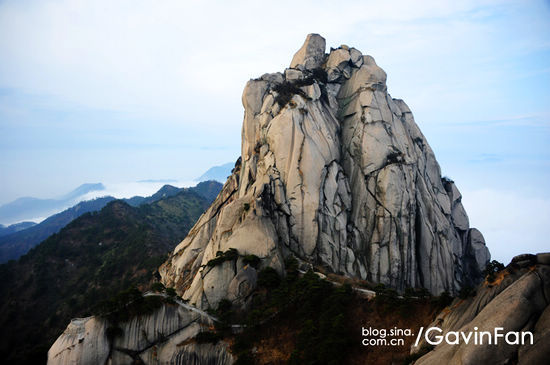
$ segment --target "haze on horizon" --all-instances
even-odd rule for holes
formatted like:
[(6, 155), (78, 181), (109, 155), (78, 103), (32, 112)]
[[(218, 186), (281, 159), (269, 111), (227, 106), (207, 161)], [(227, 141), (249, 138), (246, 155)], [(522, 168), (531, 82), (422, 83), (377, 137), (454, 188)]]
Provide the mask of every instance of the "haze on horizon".
[(463, 201), (472, 225), (482, 230), (494, 258), (505, 262), (520, 252), (550, 251), (545, 239), (550, 216), (550, 5), (548, 1), (404, 1), (280, 2), (277, 7), (260, 2), (118, 1), (0, 1), (0, 199), (0, 205), (22, 196), (50, 197), (60, 195), (85, 182), (130, 182), (153, 179), (193, 180), (212, 166), (234, 161), (240, 154), (242, 113), (241, 94), (246, 81), (267, 72), (283, 71), (309, 32), (323, 34), (330, 47), (345, 43), (373, 56), (388, 75), (388, 89), (392, 96), (406, 100), (435, 153), (444, 174), (455, 180), (463, 195)]

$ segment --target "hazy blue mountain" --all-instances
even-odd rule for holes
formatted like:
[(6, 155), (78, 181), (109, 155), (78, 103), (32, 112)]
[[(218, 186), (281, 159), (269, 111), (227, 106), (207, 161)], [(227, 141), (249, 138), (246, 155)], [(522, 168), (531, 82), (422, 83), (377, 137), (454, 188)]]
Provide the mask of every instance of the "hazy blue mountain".
[(219, 166), (215, 166), (208, 169), (205, 173), (194, 181), (200, 181), (215, 180), (224, 184), (230, 174), (231, 176), (231, 171), (234, 167), (235, 164), (232, 162), (230, 162)]
[(0, 263), (6, 262), (12, 259), (17, 259), (51, 235), (57, 232), (69, 223), (83, 214), (89, 212), (101, 210), (105, 205), (111, 201), (116, 199), (110, 196), (82, 202), (74, 206), (61, 212), (51, 216), (40, 223), (19, 231), (0, 237)]
[[(0, 234), (0, 264), (13, 259), (17, 259), (51, 235), (58, 232), (64, 227), (72, 221), (85, 213), (90, 212), (98, 211), (116, 198), (109, 196), (87, 201), (80, 202), (74, 206), (59, 213), (53, 215), (38, 224), (27, 222), (7, 227), (0, 227), (0, 232), (3, 232), (13, 227), (11, 232), (4, 235)], [(160, 200), (172, 197), (183, 192), (194, 193), (203, 198), (209, 204), (215, 199), (223, 185), (216, 181), (206, 181), (198, 184), (194, 187), (184, 188), (179, 188), (169, 185), (165, 185), (154, 194), (147, 197), (136, 196), (131, 198), (122, 200), (131, 206), (136, 207), (146, 204), (150, 204)], [(14, 226), (21, 227), (16, 232)]]
[(183, 190), (183, 188), (178, 188), (171, 185), (165, 185), (154, 194), (148, 197), (136, 196), (129, 198), (123, 200), (130, 205), (136, 207), (142, 204), (148, 204), (156, 201), (160, 199), (172, 196)]
[(0, 222), (7, 223), (31, 219), (39, 217), (49, 216), (54, 212), (59, 211), (73, 204), (80, 197), (90, 192), (96, 191), (100, 191), (105, 189), (104, 185), (100, 183), (88, 183), (80, 186), (68, 193), (58, 198), (47, 199), (43, 199), (31, 197), (23, 197), (9, 203), (0, 206)]
[(210, 181), (205, 181), (201, 182), (194, 187), (188, 189), (207, 199), (211, 203), (213, 202), (220, 192), (223, 185), (217, 181), (213, 180), (208, 180)]
[(90, 192), (96, 191), (100, 191), (105, 190), (105, 186), (101, 183), (86, 183), (81, 185), (69, 193), (63, 196), (61, 199), (62, 200), (70, 201), (78, 198)]
[(0, 237), (14, 233), (31, 227), (37, 224), (34, 222), (23, 222), (14, 224), (8, 226), (0, 225)]
[(165, 185), (154, 194), (148, 197), (135, 196), (130, 198), (124, 199), (123, 200), (130, 205), (136, 207), (143, 204), (149, 204), (165, 198), (173, 196), (183, 191), (193, 192), (203, 197), (211, 203), (217, 196), (222, 187), (222, 184), (214, 180), (207, 181), (203, 181), (199, 183), (194, 187), (184, 188), (178, 188), (171, 185)]

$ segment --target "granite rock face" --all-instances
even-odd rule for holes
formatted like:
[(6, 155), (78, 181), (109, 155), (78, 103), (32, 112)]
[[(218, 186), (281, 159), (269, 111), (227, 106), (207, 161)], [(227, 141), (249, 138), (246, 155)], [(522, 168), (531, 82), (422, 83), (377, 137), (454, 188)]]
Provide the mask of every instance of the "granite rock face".
[(115, 365), (134, 364), (159, 364), (182, 365), (188, 364), (203, 365), (231, 365), (234, 361), (225, 343), (221, 342), (214, 344), (199, 344), (192, 340), (199, 332), (208, 330), (213, 324), (207, 316), (196, 311), (175, 304), (165, 305), (152, 314), (136, 317), (127, 322), (120, 324), (121, 334), (111, 341), (106, 335), (107, 329), (110, 325), (104, 320), (98, 317), (91, 317), (72, 320), (63, 334), (57, 339), (48, 352), (48, 365), (56, 365), (75, 364), (84, 365), (111, 364)]
[[(444, 309), (428, 327), (438, 327), (443, 331), (433, 335), (445, 335), (451, 331), (467, 333), (471, 331), (494, 333), (496, 327), (502, 327), (501, 333), (520, 333), (517, 344), (507, 343), (504, 337), (495, 341), (494, 335), (490, 346), (486, 336), (484, 344), (465, 344), (463, 340), (459, 345), (441, 343), (414, 363), (419, 365), (438, 364), (459, 364), (463, 365), (474, 364), (540, 364), (547, 363), (550, 353), (550, 261), (550, 253), (517, 256), (507, 268), (496, 275), (494, 282), (484, 282), (477, 288), (475, 296), (464, 299), (456, 299), (448, 308)], [(530, 337), (526, 336), (523, 344), (521, 339), (523, 330), (533, 333), (533, 343), (530, 342)], [(411, 352), (415, 353), (428, 343), (425, 339), (416, 347), (412, 347)], [(509, 335), (510, 342), (515, 342), (517, 335)], [(437, 340), (434, 336), (430, 336), (431, 341)], [(451, 336), (451, 341), (455, 338)]]
[[(463, 286), (477, 284), (490, 255), (480, 232), (470, 228), (459, 191), (453, 181), (443, 178), (433, 152), (404, 101), (392, 98), (387, 92), (386, 75), (371, 56), (363, 55), (356, 49), (342, 46), (325, 55), (325, 39), (312, 33), (293, 58), (290, 68), (281, 73), (266, 74), (247, 83), (242, 98), (244, 109), (241, 157), (216, 200), (160, 269), (163, 283), (176, 289), (184, 298), (200, 308), (216, 307), (222, 298), (244, 301), (255, 286), (256, 270), (245, 263), (243, 255), (257, 255), (261, 260), (258, 271), (267, 266), (283, 271), (285, 258), (291, 254), (303, 262), (322, 267), (329, 271), (382, 283), (400, 290), (409, 287), (426, 287), (433, 295), (446, 291), (456, 293)], [(239, 256), (220, 265), (208, 265), (209, 261), (231, 248), (237, 249)]]
[(326, 42), (324, 38), (317, 34), (309, 34), (306, 39), (303, 45), (300, 49), (294, 56), (291, 63), (290, 68), (301, 68), (312, 69), (320, 67), (323, 63), (325, 59), (325, 52)]

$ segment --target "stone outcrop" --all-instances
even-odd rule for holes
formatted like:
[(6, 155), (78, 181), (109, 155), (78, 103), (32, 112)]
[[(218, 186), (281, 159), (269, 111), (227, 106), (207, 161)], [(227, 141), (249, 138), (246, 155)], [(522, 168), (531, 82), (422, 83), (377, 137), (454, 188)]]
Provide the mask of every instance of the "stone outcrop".
[(159, 364), (182, 365), (190, 364), (201, 365), (230, 365), (234, 362), (232, 356), (227, 349), (227, 344), (220, 341), (216, 344), (197, 344), (193, 339), (199, 332), (207, 330), (214, 325), (207, 315), (191, 309), (180, 303), (180, 305), (164, 305), (152, 314), (135, 317), (129, 321), (118, 325), (121, 329), (120, 334), (112, 340), (107, 337), (107, 328), (111, 326), (107, 321), (97, 317), (91, 317), (72, 320), (68, 327), (52, 346), (48, 353), (48, 365), (54, 365), (77, 364), (81, 365), (114, 364), (120, 365), (129, 364)]
[[(456, 299), (448, 308), (444, 309), (428, 327), (439, 327), (442, 331), (441, 336), (453, 331), (468, 333), (473, 331), (494, 333), (495, 327), (503, 327), (502, 333), (528, 331), (533, 333), (533, 345), (526, 336), (526, 343), (513, 345), (507, 343), (504, 338), (500, 338), (497, 344), (488, 345), (486, 337), (484, 344), (465, 344), (464, 341), (457, 345), (442, 343), (414, 363), (419, 365), (438, 364), (540, 364), (547, 363), (550, 353), (550, 252), (536, 255), (519, 255), (501, 272), (497, 273), (494, 282), (484, 282), (477, 287), (476, 296), (463, 299)], [(424, 340), (416, 347), (412, 346), (411, 353), (417, 352), (428, 343)], [(513, 334), (510, 341), (516, 341)]]
[[(216, 307), (221, 299), (227, 298), (244, 304), (256, 285), (257, 270), (246, 263), (244, 255), (254, 255), (262, 259), (258, 269), (269, 266), (283, 272), (285, 258), (292, 254), (304, 263), (322, 267), (326, 270), (385, 284), (400, 290), (410, 287), (425, 287), (435, 295), (445, 291), (456, 293), (463, 285), (476, 285), (490, 256), (480, 232), (469, 227), (468, 218), (461, 202), (461, 195), (453, 181), (443, 178), (433, 152), (404, 101), (392, 98), (387, 91), (386, 74), (371, 57), (344, 45), (325, 54), (325, 39), (312, 33), (293, 58), (290, 68), (281, 73), (266, 74), (247, 83), (242, 98), (244, 109), (241, 157), (216, 200), (160, 269), (163, 282), (199, 308)], [(238, 255), (220, 264), (213, 264), (216, 256), (236, 248)]]
[(306, 39), (303, 46), (300, 49), (294, 56), (291, 62), (290, 68), (299, 68), (314, 69), (320, 67), (323, 63), (325, 59), (325, 52), (326, 42), (324, 38), (317, 34), (309, 34)]

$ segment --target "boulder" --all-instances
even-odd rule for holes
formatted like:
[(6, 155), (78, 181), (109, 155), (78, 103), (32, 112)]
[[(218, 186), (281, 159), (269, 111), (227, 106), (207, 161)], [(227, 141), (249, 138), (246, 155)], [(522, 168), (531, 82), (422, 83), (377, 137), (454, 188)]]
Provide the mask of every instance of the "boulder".
[(371, 56), (365, 56), (370, 58), (373, 62), (364, 64), (358, 69), (353, 70), (350, 80), (344, 84), (339, 93), (339, 98), (347, 98), (360, 91), (367, 89), (373, 90), (377, 88), (384, 88), (385, 86), (387, 76), (383, 70), (377, 66)]
[(257, 273), (255, 269), (250, 265), (246, 265), (237, 273), (229, 285), (228, 291), (228, 295), (227, 299), (234, 301), (239, 301), (244, 302), (253, 291), (256, 287), (257, 277)]
[(363, 58), (361, 52), (354, 48), (351, 48), (349, 51), (352, 64), (356, 67), (361, 67), (361, 66), (363, 63)]
[(309, 34), (306, 39), (302, 47), (298, 50), (294, 56), (290, 65), (290, 68), (296, 68), (300, 65), (307, 69), (314, 69), (320, 67), (324, 63), (325, 57), (325, 53), (326, 43), (325, 39), (318, 34)]
[(295, 69), (286, 69), (284, 75), (285, 73), (285, 79), (290, 82), (297, 81), (295, 80), (303, 79), (304, 76), (302, 71)]
[(348, 50), (343, 49), (339, 49), (333, 50), (329, 55), (326, 65), (328, 69), (336, 68), (343, 69), (345, 65), (347, 65), (350, 59), (350, 54)]

